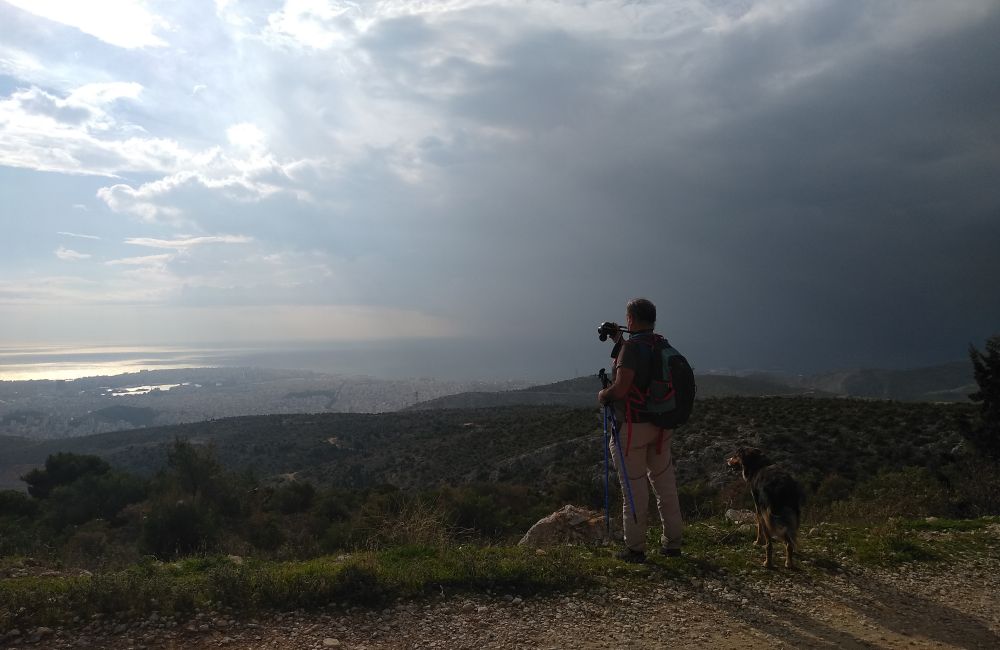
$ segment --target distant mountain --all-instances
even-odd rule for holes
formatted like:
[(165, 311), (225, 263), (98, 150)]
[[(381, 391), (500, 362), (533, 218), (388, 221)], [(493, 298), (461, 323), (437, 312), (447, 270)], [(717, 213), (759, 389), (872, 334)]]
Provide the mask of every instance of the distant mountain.
[(968, 395), (976, 390), (971, 363), (964, 361), (906, 370), (858, 369), (819, 374), (795, 380), (791, 379), (789, 383), (833, 394), (855, 397), (909, 401), (968, 401)]
[[(906, 401), (965, 402), (976, 387), (969, 362), (955, 362), (929, 367), (905, 370), (881, 370), (863, 369), (840, 371), (808, 376), (793, 376), (762, 372), (746, 374), (697, 374), (697, 398), (791, 396), (836, 397), (852, 397)], [(595, 374), (517, 390), (464, 392), (419, 402), (403, 410), (498, 407), (520, 405), (556, 405), (574, 407), (594, 406), (600, 383)]]
[[(588, 407), (596, 405), (596, 395), (602, 386), (596, 375), (582, 377), (511, 391), (477, 392), (465, 392), (424, 401), (408, 407), (403, 410), (423, 410), (453, 408), (474, 408), (522, 405), (556, 405), (574, 407)], [(727, 375), (697, 375), (697, 398), (745, 396), (744, 397), (809, 395), (833, 396), (805, 386), (793, 386), (771, 377), (759, 376), (743, 377)]]

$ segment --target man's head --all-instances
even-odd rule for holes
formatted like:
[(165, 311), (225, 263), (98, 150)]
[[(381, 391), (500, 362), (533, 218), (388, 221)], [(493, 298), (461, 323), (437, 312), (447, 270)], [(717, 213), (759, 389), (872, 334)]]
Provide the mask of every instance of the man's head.
[(626, 308), (626, 315), (628, 330), (634, 330), (651, 329), (655, 326), (656, 318), (656, 307), (650, 300), (643, 298), (635, 298), (628, 302)]

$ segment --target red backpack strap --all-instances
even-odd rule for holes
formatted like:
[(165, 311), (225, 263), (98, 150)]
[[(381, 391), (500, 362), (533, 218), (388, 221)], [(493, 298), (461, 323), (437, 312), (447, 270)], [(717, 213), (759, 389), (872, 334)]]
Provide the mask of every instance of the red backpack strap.
[(623, 455), (628, 456), (631, 444), (632, 434), (632, 412), (631, 401), (627, 399), (626, 402), (625, 414), (626, 418), (626, 429), (627, 433), (625, 450)]

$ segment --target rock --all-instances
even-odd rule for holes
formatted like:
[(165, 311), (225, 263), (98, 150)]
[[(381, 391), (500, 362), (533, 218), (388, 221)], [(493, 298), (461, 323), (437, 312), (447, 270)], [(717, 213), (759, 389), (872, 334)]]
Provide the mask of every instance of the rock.
[(329, 638), (324, 638), (322, 643), (324, 647), (331, 647), (335, 648), (337, 647), (341, 647), (341, 643), (338, 639), (327, 637)]
[(48, 636), (54, 632), (53, 629), (46, 627), (42, 626), (37, 628), (34, 633), (35, 636), (42, 637)]
[[(601, 513), (571, 505), (567, 505), (534, 524), (519, 542), (520, 545), (536, 548), (565, 544), (606, 543), (610, 541), (604, 518)], [(613, 531), (612, 536), (617, 538), (617, 531)]]
[(231, 563), (238, 566), (242, 565), (244, 561), (242, 557), (237, 555), (228, 555), (227, 558)]
[(725, 518), (729, 521), (738, 524), (752, 524), (756, 522), (756, 516), (754, 512), (749, 510), (744, 510), (728, 509), (725, 513)]

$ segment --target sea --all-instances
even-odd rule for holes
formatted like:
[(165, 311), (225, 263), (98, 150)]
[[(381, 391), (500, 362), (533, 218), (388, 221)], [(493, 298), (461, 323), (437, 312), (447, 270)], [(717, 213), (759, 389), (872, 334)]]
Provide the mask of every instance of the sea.
[(535, 341), (488, 341), (468, 339), (410, 339), (388, 341), (268, 342), (246, 345), (211, 343), (192, 345), (96, 345), (46, 344), (0, 345), (0, 381), (49, 380), (69, 380), (86, 377), (118, 375), (148, 370), (219, 367), (251, 367), (310, 371), (346, 375), (364, 375), (383, 379), (426, 377), (454, 380), (526, 379), (540, 381), (554, 381), (580, 375), (580, 358), (592, 358), (600, 364), (604, 357), (562, 349), (558, 344)]

